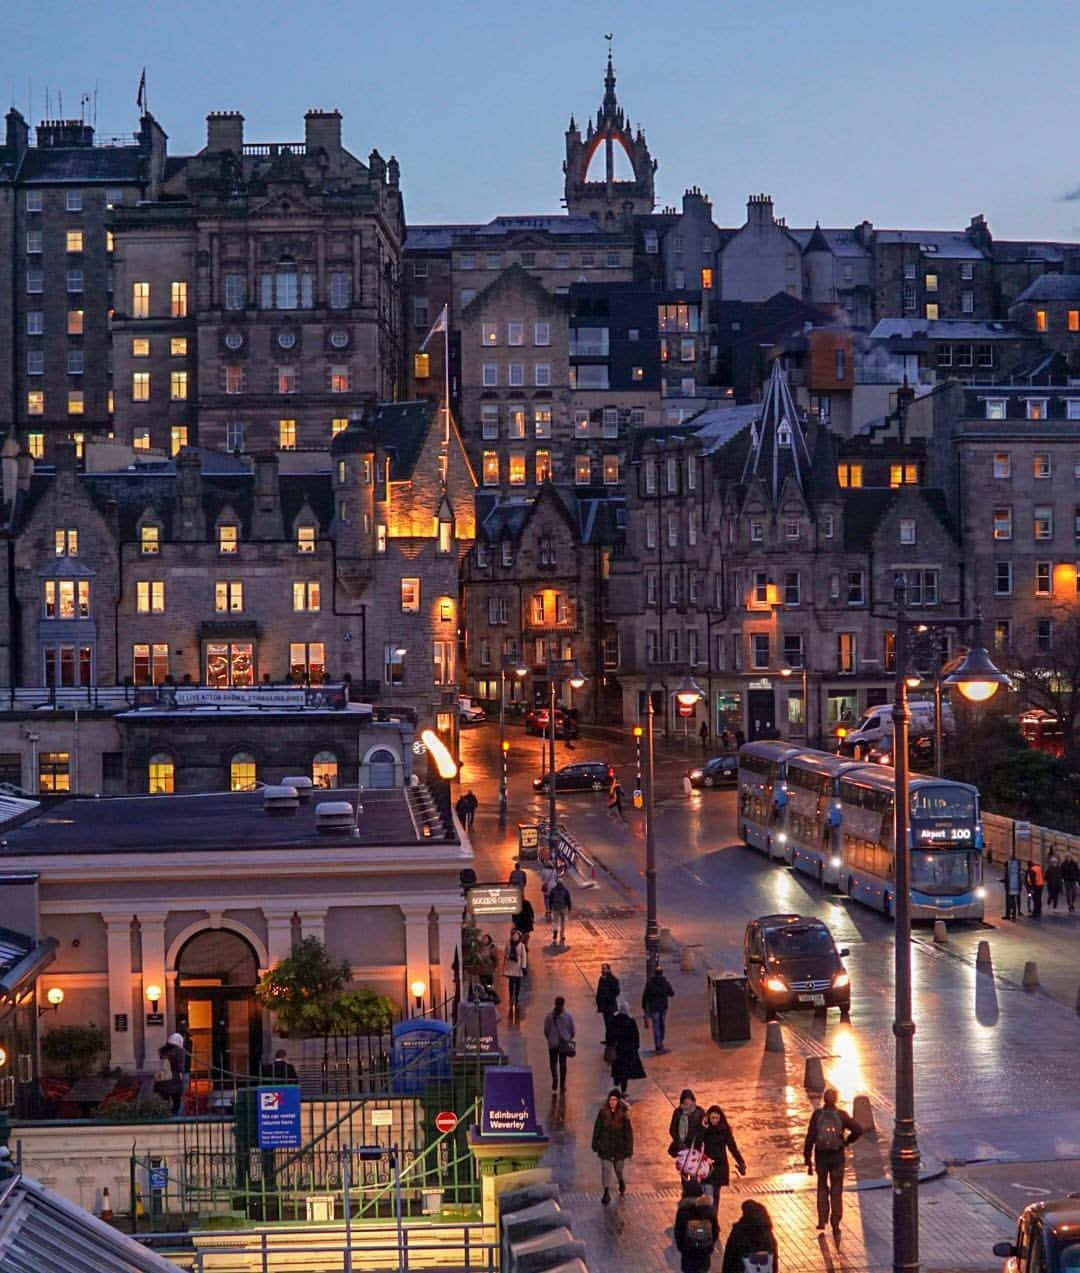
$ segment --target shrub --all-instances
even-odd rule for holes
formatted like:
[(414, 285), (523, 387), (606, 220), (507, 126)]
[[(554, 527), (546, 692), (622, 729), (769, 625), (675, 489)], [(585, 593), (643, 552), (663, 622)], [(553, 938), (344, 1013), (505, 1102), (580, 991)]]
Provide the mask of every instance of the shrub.
[(65, 1076), (72, 1082), (88, 1074), (96, 1057), (107, 1049), (107, 1040), (103, 1031), (91, 1022), (87, 1026), (74, 1025), (54, 1027), (43, 1036), (41, 1043), (42, 1053), (45, 1059), (64, 1068)]

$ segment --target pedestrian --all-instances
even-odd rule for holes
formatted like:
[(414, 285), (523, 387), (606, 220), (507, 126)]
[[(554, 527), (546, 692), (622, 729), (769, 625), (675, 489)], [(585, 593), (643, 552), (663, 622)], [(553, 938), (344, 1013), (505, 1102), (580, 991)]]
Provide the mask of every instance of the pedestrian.
[(1047, 861), (1045, 876), (1046, 891), (1048, 906), (1056, 911), (1060, 901), (1063, 881), (1062, 876), (1062, 865), (1055, 852), (1051, 851)]
[(464, 793), (455, 801), (454, 810), (461, 824), (463, 829), (468, 830), (468, 809), (469, 807), (466, 795)]
[(595, 999), (597, 1011), (603, 1015), (605, 1027), (605, 1044), (609, 1043), (608, 1035), (613, 1017), (616, 1011), (620, 989), (619, 979), (613, 974), (609, 963), (603, 963), (595, 992)]
[(740, 1175), (746, 1175), (746, 1163), (737, 1145), (730, 1125), (721, 1107), (716, 1104), (709, 1106), (693, 1147), (700, 1149), (712, 1162), (712, 1168), (705, 1182), (706, 1187), (711, 1193), (712, 1208), (715, 1216), (718, 1210), (720, 1189), (730, 1183), (729, 1152)]
[(1029, 892), (1031, 917), (1041, 918), (1044, 886), (1044, 876), (1042, 867), (1040, 863), (1032, 861), (1028, 866), (1025, 876), (1025, 883)]
[(742, 729), (737, 728), (734, 732), (735, 749), (737, 750), (742, 748), (745, 743), (745, 735)]
[(563, 880), (557, 879), (549, 894), (548, 901), (551, 913), (552, 937), (552, 945), (559, 944), (565, 946), (566, 921), (572, 906), (572, 902), (570, 892)]
[(521, 982), (526, 969), (528, 953), (519, 931), (515, 927), (504, 950), (503, 973), (507, 979), (509, 1016), (511, 1020), (519, 1017), (519, 1006)]
[(576, 1055), (575, 1027), (572, 1015), (565, 1009), (565, 1000), (561, 995), (554, 999), (553, 1009), (545, 1017), (543, 1026), (545, 1038), (547, 1042), (553, 1093), (559, 1092), (560, 1086), (565, 1094), (567, 1070), (567, 1058)]
[(690, 798), (693, 791), (693, 786), (689, 769), (684, 774), (682, 781), (682, 787), (683, 793), (686, 798)]
[(550, 893), (558, 880), (558, 873), (554, 861), (550, 864), (541, 867), (541, 886), (544, 903), (544, 917), (545, 923), (550, 923), (551, 919)]
[(612, 1080), (617, 1086), (625, 1099), (628, 1081), (647, 1077), (640, 1056), (640, 1036), (637, 1024), (630, 1012), (629, 1006), (625, 999), (620, 998), (608, 1028), (606, 1039), (605, 1056), (611, 1067)]
[(183, 1088), (184, 1053), (182, 1035), (174, 1033), (169, 1035), (166, 1043), (158, 1049), (159, 1065), (155, 1075), (154, 1088), (155, 1094), (170, 1102), (172, 1116), (179, 1112)]
[(699, 730), (699, 737), (703, 755), (707, 753), (709, 740), (709, 731), (708, 724), (703, 720)]
[(608, 809), (609, 815), (624, 820), (622, 805), (623, 790), (617, 778), (613, 775), (609, 786), (608, 797)]
[(1020, 895), (1022, 874), (1020, 861), (1014, 856), (1007, 860), (1003, 877), (1006, 891), (1006, 920), (1018, 920), (1020, 911)]
[(721, 744), (721, 750), (727, 754), (735, 750), (735, 737), (731, 730), (725, 726), (721, 734), (720, 740)]
[(473, 791), (470, 789), (463, 798), (466, 803), (466, 829), (471, 832), (473, 828), (477, 808), (479, 802)]
[(699, 1133), (704, 1119), (704, 1111), (697, 1105), (694, 1092), (690, 1089), (685, 1089), (681, 1092), (679, 1106), (674, 1110), (669, 1126), (670, 1143), (667, 1152), (670, 1157), (676, 1158), (682, 1150), (691, 1148)]
[(804, 1157), (809, 1175), (817, 1173), (817, 1230), (823, 1231), (830, 1218), (834, 1240), (839, 1243), (841, 1234), (840, 1228), (843, 1212), (843, 1184), (846, 1149), (862, 1135), (862, 1128), (850, 1115), (838, 1107), (838, 1092), (831, 1087), (824, 1091), (822, 1107), (814, 1111), (809, 1122), (804, 1143)]
[(521, 887), (523, 891), (527, 884), (527, 876), (518, 859), (514, 859), (513, 866), (508, 877), (508, 884)]
[(1067, 907), (1070, 912), (1074, 912), (1078, 887), (1080, 883), (1080, 867), (1071, 854), (1067, 854), (1062, 863), (1061, 870), (1062, 879)]
[(294, 1083), (298, 1082), (298, 1077), (296, 1069), (288, 1060), (287, 1053), (284, 1048), (280, 1048), (275, 1051), (273, 1062), (268, 1066), (263, 1066), (263, 1076), (276, 1081)]
[(776, 1273), (778, 1265), (778, 1248), (770, 1215), (762, 1204), (754, 1200), (747, 1200), (742, 1203), (741, 1216), (733, 1225), (724, 1248), (724, 1256), (721, 1273)]
[(479, 942), (476, 959), (477, 974), (482, 986), (492, 1001), (499, 1002), (499, 998), (494, 989), (494, 980), (498, 964), (498, 953), (491, 934), (484, 934)]
[(646, 982), (642, 996), (642, 1008), (647, 1024), (652, 1026), (655, 1052), (660, 1054), (668, 1050), (664, 1047), (666, 1016), (670, 1000), (676, 993), (658, 964)]
[(594, 1124), (592, 1139), (592, 1150), (600, 1158), (603, 1193), (601, 1201), (604, 1206), (610, 1202), (612, 1188), (617, 1184), (620, 1196), (625, 1195), (624, 1163), (633, 1156), (633, 1133), (629, 1110), (617, 1088), (612, 1088), (597, 1115)]
[(518, 933), (523, 944), (527, 950), (531, 934), (535, 925), (535, 917), (532, 905), (528, 898), (522, 895), (521, 909), (512, 918), (513, 930)]
[(673, 1229), (674, 1242), (681, 1256), (680, 1270), (684, 1273), (707, 1273), (710, 1267), (712, 1254), (719, 1236), (719, 1227), (708, 1199), (704, 1195), (703, 1186), (694, 1180), (684, 1185), (683, 1195), (677, 1207)]

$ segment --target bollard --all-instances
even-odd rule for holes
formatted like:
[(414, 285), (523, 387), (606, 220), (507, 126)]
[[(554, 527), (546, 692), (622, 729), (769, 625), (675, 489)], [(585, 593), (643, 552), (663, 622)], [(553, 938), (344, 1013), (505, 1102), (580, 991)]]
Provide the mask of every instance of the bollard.
[(1025, 990), (1033, 990), (1039, 987), (1039, 979), (1037, 963), (1034, 961), (1027, 961), (1024, 966), (1023, 979), (1022, 983)]
[(807, 1057), (805, 1061), (804, 1074), (804, 1087), (811, 1092), (822, 1092), (825, 1088), (825, 1083), (821, 1059), (817, 1057)]
[(947, 930), (945, 921), (941, 919), (934, 920), (933, 931), (933, 939), (936, 944), (945, 944), (947, 941)]
[(992, 964), (990, 947), (988, 941), (984, 939), (979, 942), (977, 950), (976, 968), (980, 971), (992, 972)]
[(768, 1052), (783, 1052), (784, 1048), (780, 1026), (778, 1021), (774, 1019), (767, 1022), (766, 1032), (765, 1049)]
[(681, 950), (680, 963), (680, 971), (688, 973), (695, 971), (696, 965), (696, 958), (698, 947), (695, 945), (684, 945)]
[(660, 950), (665, 953), (670, 953), (674, 951), (675, 947), (672, 935), (670, 928), (662, 927), (659, 930), (658, 942)]
[(875, 1130), (875, 1123), (871, 1104), (869, 1096), (865, 1094), (857, 1094), (854, 1099), (852, 1110), (852, 1116), (866, 1134)]

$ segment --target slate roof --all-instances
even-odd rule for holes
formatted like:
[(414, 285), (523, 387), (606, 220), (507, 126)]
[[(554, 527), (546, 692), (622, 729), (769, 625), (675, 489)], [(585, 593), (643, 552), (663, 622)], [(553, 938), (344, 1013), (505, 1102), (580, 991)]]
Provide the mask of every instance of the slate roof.
[(788, 228), (788, 232), (799, 244), (803, 251), (807, 251), (810, 240), (819, 232), (828, 249), (837, 257), (858, 258), (867, 258), (872, 254), (861, 242), (855, 230), (848, 228), (833, 228), (817, 225), (813, 228)]
[(918, 230), (897, 230), (879, 229), (874, 231), (875, 244), (888, 245), (908, 245), (920, 247), (924, 254), (942, 259), (985, 260), (987, 255), (970, 241), (963, 231)]
[(802, 249), (804, 254), (812, 252), (827, 252), (831, 253), (832, 249), (821, 228), (820, 223), (817, 223), (809, 239)]
[(412, 475), (440, 406), (429, 398), (415, 401), (377, 404), (364, 418), (363, 425), (373, 433), (379, 446), (391, 455), (390, 480), (408, 480)]
[[(866, 552), (879, 524), (898, 499), (907, 498), (913, 493), (910, 488), (906, 491), (877, 489), (866, 489), (843, 492), (843, 505), (844, 547), (846, 551)], [(948, 509), (944, 493), (935, 489), (921, 489), (916, 493), (932, 512), (954, 540), (959, 543), (958, 529)]]
[(758, 421), (751, 427), (750, 444), (741, 480), (745, 486), (754, 478), (763, 483), (775, 507), (786, 482), (792, 478), (802, 490), (810, 468), (810, 457), (800, 414), (792, 398), (786, 375), (777, 359), (773, 364)]
[(702, 455), (714, 455), (733, 438), (745, 430), (760, 415), (761, 403), (750, 403), (709, 409), (694, 417), (691, 423), (695, 426), (695, 433), (702, 440)]
[(1047, 273), (1042, 275), (1029, 284), (1017, 297), (1015, 303), (1042, 301), (1080, 301), (1080, 274)]
[(142, 154), (137, 144), (125, 146), (31, 147), (27, 149), (18, 173), (19, 184), (46, 184), (54, 182), (108, 183), (121, 184), (138, 182), (142, 177)]
[(1065, 248), (1074, 249), (1076, 245), (1050, 242), (1010, 241), (994, 239), (991, 248), (991, 254), (994, 261), (1003, 264), (1020, 264), (1034, 262), (1044, 262), (1063, 263), (1065, 259)]
[(446, 251), (452, 247), (458, 235), (466, 235), (476, 230), (477, 226), (470, 224), (449, 224), (428, 226), (409, 226), (405, 237), (404, 251)]
[(897, 317), (880, 319), (868, 335), (871, 340), (956, 340), (987, 341), (1026, 338), (1031, 334), (1023, 331), (1016, 323), (1006, 320), (945, 319), (904, 318)]

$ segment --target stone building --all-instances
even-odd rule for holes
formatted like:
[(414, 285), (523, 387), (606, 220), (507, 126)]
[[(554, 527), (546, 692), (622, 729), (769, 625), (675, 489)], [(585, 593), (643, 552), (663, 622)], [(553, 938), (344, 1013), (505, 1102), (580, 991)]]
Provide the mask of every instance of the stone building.
[(1080, 273), (1045, 274), (1037, 278), (1017, 296), (1009, 311), (1010, 317), (1027, 333), (1044, 347), (1063, 355), (1070, 370), (1075, 373), (1080, 369)]
[(726, 241), (720, 253), (720, 297), (725, 300), (765, 301), (780, 291), (801, 299), (803, 291), (802, 248), (784, 221), (775, 217), (772, 196), (764, 194), (748, 196), (746, 223)]
[(195, 155), (174, 162), (155, 199), (114, 210), (111, 225), (116, 244), (113, 337), (117, 437), (130, 444), (174, 454), (186, 443), (237, 451), (321, 449), (367, 404), (397, 398), (403, 388), (400, 264), (405, 224), (398, 163), (372, 150), (365, 165), (343, 147), (339, 112), (308, 111), (303, 142), (245, 143), (243, 115), (216, 111), (207, 116), (207, 145)]
[(113, 389), (109, 316), (114, 300), (114, 254), (111, 218), (117, 209), (157, 197), (167, 170), (166, 135), (151, 114), (143, 113), (137, 133), (118, 138), (97, 137), (93, 126), (81, 119), (42, 120), (31, 145), (29, 125), (14, 107), (7, 113), (4, 143), (0, 148), (0, 235), (7, 247), (0, 257), (0, 428), (23, 443), (35, 458), (51, 458), (54, 441), (104, 435), (113, 428)]

